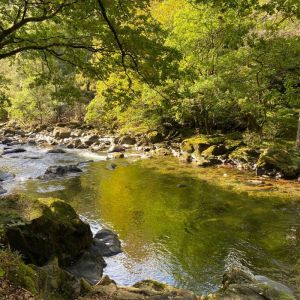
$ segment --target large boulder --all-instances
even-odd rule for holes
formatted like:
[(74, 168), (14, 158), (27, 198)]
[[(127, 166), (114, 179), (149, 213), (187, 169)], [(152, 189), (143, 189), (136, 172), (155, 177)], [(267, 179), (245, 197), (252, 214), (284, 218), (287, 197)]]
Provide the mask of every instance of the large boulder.
[(55, 127), (53, 131), (53, 136), (56, 138), (60, 139), (69, 138), (71, 135), (71, 129), (67, 127)]
[(225, 141), (225, 137), (223, 136), (215, 136), (203, 135), (199, 135), (185, 140), (181, 143), (181, 151), (184, 153), (192, 153), (196, 151), (198, 151), (201, 153), (205, 150), (214, 145), (220, 145), (224, 143)]
[(300, 152), (291, 150), (289, 151), (283, 149), (273, 148), (269, 148), (264, 151), (260, 156), (256, 166), (256, 171), (258, 176), (264, 175), (281, 177), (289, 179), (299, 178), (298, 177), (300, 174)]
[[(58, 199), (47, 198), (37, 200), (32, 203), (28, 209), (26, 214), (25, 210), (20, 220), (9, 225), (6, 230), (6, 237), (8, 243), (12, 249), (20, 252), (24, 258), (26, 262), (33, 263), (40, 266), (45, 264), (54, 257), (58, 257), (60, 265), (65, 266), (70, 264), (70, 262), (79, 257), (85, 249), (91, 245), (93, 240), (92, 233), (89, 225), (81, 221), (79, 217), (70, 205)], [(24, 205), (29, 205), (23, 200), (16, 199), (10, 204), (18, 209)]]

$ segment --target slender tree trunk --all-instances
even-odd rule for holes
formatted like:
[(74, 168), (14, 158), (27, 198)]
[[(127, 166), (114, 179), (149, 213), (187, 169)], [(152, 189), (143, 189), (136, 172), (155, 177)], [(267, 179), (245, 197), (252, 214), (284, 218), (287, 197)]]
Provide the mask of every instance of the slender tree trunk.
[(299, 149), (300, 149), (300, 110), (299, 112), (298, 127), (296, 141), (296, 148)]

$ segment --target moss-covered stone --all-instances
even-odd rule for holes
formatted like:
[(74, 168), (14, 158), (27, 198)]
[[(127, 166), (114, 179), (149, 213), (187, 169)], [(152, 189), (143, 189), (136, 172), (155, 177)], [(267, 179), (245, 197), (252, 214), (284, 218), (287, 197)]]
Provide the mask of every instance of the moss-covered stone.
[(5, 200), (6, 205), (5, 212), (7, 219), (12, 215), (16, 217), (5, 223), (1, 222), (4, 227), (5, 237), (11, 248), (18, 251), (23, 255), (26, 262), (42, 265), (46, 263), (51, 257), (57, 256), (61, 265), (66, 265), (74, 258), (80, 255), (81, 251), (89, 246), (92, 242), (92, 234), (89, 225), (82, 222), (72, 207), (63, 201), (56, 199), (52, 199), (26, 200), (22, 197), (16, 196)]
[(260, 154), (260, 153), (258, 150), (247, 147), (241, 147), (239, 148), (238, 148), (230, 154), (230, 158), (236, 161), (243, 163), (247, 163), (254, 164), (257, 160)]
[(81, 293), (81, 286), (80, 281), (68, 272), (64, 270), (59, 267), (58, 261), (55, 257), (53, 260), (46, 265), (42, 267), (38, 267), (34, 265), (29, 266), (37, 273), (37, 281), (39, 294), (43, 299), (54, 300), (59, 300), (76, 299)]
[(300, 174), (300, 152), (291, 150), (289, 151), (283, 149), (277, 148), (268, 148), (261, 154), (257, 163), (257, 172), (259, 176), (264, 174), (272, 176), (278, 176), (290, 179), (297, 178)]
[(225, 137), (220, 135), (216, 136), (202, 135), (199, 135), (192, 137), (183, 141), (181, 145), (181, 148), (182, 152), (192, 153), (195, 151), (199, 151), (201, 152), (213, 145), (217, 145), (222, 144), (225, 142)]
[(226, 147), (222, 144), (223, 145), (213, 145), (208, 148), (201, 153), (202, 156), (207, 157), (212, 156), (216, 156), (223, 155), (227, 153), (227, 151)]

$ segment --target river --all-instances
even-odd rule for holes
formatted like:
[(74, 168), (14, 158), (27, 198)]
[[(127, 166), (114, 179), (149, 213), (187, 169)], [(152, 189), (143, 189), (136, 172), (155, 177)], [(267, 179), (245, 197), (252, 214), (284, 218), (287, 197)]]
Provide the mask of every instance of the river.
[[(26, 145), (27, 152), (7, 155), (0, 158), (1, 170), (15, 173), (15, 178), (3, 184), (5, 188), (13, 192), (22, 192), (35, 197), (58, 197), (70, 203), (85, 221), (89, 222), (94, 233), (102, 227), (113, 229), (122, 241), (123, 253), (106, 259), (107, 265), (105, 272), (120, 285), (130, 285), (140, 280), (150, 278), (204, 294), (216, 291), (220, 285), (224, 271), (233, 266), (250, 269), (254, 274), (264, 275), (281, 282), (295, 289), (297, 285), (297, 265), (300, 261), (299, 241), (300, 229), (300, 202), (299, 183), (294, 183), (291, 198), (277, 196), (276, 189), (266, 189), (255, 193), (255, 187), (248, 187), (249, 191), (233, 186), (249, 175), (232, 170), (220, 169), (201, 169), (180, 163), (174, 158), (162, 158), (143, 160), (132, 154), (126, 159), (114, 161), (107, 161), (104, 153), (97, 154), (84, 150), (70, 150), (63, 154), (47, 154), (45, 149)], [(43, 174), (48, 165), (61, 164), (71, 164), (93, 159), (93, 162), (81, 165), (84, 172), (79, 174), (49, 181), (34, 179)], [(223, 185), (227, 178), (231, 178), (230, 184)]]

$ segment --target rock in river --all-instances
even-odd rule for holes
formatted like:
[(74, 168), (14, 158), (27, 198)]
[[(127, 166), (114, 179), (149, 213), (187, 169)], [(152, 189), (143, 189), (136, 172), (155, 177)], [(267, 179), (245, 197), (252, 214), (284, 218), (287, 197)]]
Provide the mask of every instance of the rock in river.
[(14, 149), (8, 149), (3, 151), (2, 154), (3, 155), (9, 154), (18, 153), (26, 152), (26, 150), (22, 148), (18, 148)]
[(55, 149), (51, 149), (47, 151), (47, 153), (54, 154), (61, 154), (66, 153), (66, 151), (60, 148), (53, 148)]
[(57, 176), (62, 176), (68, 173), (78, 173), (83, 171), (77, 166), (75, 165), (68, 165), (64, 166), (51, 166), (46, 169), (45, 174), (38, 177), (40, 179), (52, 179), (56, 177)]
[(117, 234), (108, 229), (102, 229), (96, 233), (94, 240), (95, 245), (100, 249), (102, 256), (106, 257), (113, 256), (122, 252), (121, 247), (121, 243), (119, 239)]

